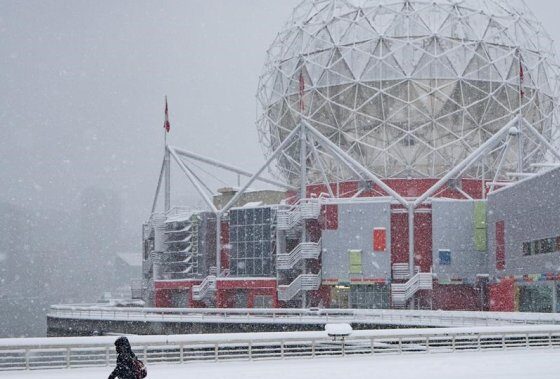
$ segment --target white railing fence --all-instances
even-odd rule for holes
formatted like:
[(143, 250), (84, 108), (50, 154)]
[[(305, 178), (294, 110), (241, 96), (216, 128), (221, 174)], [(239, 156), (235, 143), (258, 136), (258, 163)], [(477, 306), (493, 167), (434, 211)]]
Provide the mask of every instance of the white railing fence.
[(473, 326), (528, 325), (560, 325), (560, 314), (529, 313), (511, 312), (432, 311), (424, 310), (393, 310), (323, 309), (315, 310), (288, 308), (262, 309), (258, 308), (244, 309), (222, 308), (147, 308), (115, 307), (95, 305), (59, 305), (51, 306), (48, 314), (48, 318), (67, 319), (163, 322), (246, 323), (273, 324), (323, 324), (331, 322), (341, 322), (353, 324), (456, 327)]
[[(131, 336), (130, 341), (138, 357), (148, 365), (163, 363), (184, 363), (205, 361), (254, 360), (265, 359), (310, 358), (330, 356), (420, 353), (443, 353), (469, 351), (541, 348), (560, 348), (560, 326), (518, 326), (511, 327), (448, 329), (425, 329), (357, 331), (343, 341), (334, 341), (323, 332), (262, 333), (213, 335), (153, 336)], [(0, 371), (11, 370), (65, 368), (108, 366), (115, 364), (114, 337), (77, 337), (69, 338), (0, 339)]]

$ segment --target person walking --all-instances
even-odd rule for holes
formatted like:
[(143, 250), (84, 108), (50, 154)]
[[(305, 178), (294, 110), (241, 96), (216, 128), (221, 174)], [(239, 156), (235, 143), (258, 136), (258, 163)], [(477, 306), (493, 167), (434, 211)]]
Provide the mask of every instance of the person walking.
[(113, 370), (108, 379), (113, 379), (117, 378), (122, 379), (138, 379), (146, 377), (146, 370), (143, 363), (137, 359), (131, 348), (129, 340), (124, 336), (119, 338), (114, 342), (117, 353), (117, 360), (115, 369)]

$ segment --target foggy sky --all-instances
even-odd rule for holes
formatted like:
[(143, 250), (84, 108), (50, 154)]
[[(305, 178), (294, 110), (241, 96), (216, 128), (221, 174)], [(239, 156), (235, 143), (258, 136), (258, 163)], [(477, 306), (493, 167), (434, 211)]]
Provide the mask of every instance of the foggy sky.
[[(79, 207), (80, 192), (89, 185), (109, 189), (121, 194), (124, 200), (124, 215), (127, 228), (138, 231), (138, 240), (132, 245), (140, 246), (140, 224), (148, 217), (163, 153), (163, 98), (168, 94), (172, 126), (170, 140), (173, 144), (254, 170), (264, 161), (255, 128), (256, 108), (255, 93), (266, 50), (299, 0), (259, 0), (99, 1), (68, 0), (14, 1), (0, 0), (0, 163), (1, 183), (0, 200), (28, 208), (48, 208), (71, 209)], [(555, 40), (560, 39), (559, 2), (550, 0), (532, 0), (527, 2)]]

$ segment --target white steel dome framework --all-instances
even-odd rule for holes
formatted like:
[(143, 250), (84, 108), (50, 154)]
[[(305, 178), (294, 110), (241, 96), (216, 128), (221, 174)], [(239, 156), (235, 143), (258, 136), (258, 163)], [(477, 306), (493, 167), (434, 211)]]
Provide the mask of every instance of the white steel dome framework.
[[(558, 82), (558, 70), (551, 39), (522, 1), (478, 0), (449, 1), (331, 0), (305, 0), (295, 10), (292, 16), (269, 50), (258, 90), (260, 114), (257, 124), (264, 150), (269, 156), (302, 121), (311, 125), (374, 174), (383, 178), (441, 178), (519, 114), (548, 141), (553, 141), (557, 131), (556, 119)], [(499, 171), (532, 172), (536, 163), (542, 162), (547, 156), (542, 140), (528, 134), (520, 135), (499, 146), (464, 174), (473, 178), (489, 177)], [(306, 151), (306, 171), (311, 182), (321, 181), (320, 168), (332, 181), (350, 179), (352, 173), (342, 167), (319, 146), (314, 146), (314, 153)], [(300, 146), (295, 140), (277, 159), (277, 169), (291, 183), (297, 182), (301, 171)]]

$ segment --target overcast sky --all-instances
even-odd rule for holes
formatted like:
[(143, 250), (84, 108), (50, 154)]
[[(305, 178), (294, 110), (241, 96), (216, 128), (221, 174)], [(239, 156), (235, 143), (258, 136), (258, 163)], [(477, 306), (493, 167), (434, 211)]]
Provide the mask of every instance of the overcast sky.
[[(0, 0), (0, 165), (1, 183), (0, 200), (32, 208), (76, 208), (81, 189), (93, 185), (118, 191), (125, 199), (125, 216), (130, 226), (137, 227), (148, 216), (163, 152), (162, 120), (164, 95), (168, 94), (172, 124), (171, 140), (173, 144), (254, 170), (264, 161), (255, 128), (256, 103), (255, 92), (267, 48), (299, 0), (239, 0), (115, 1), (50, 0), (32, 1)], [(559, 2), (551, 0), (532, 0), (527, 2), (555, 40), (560, 40)]]

